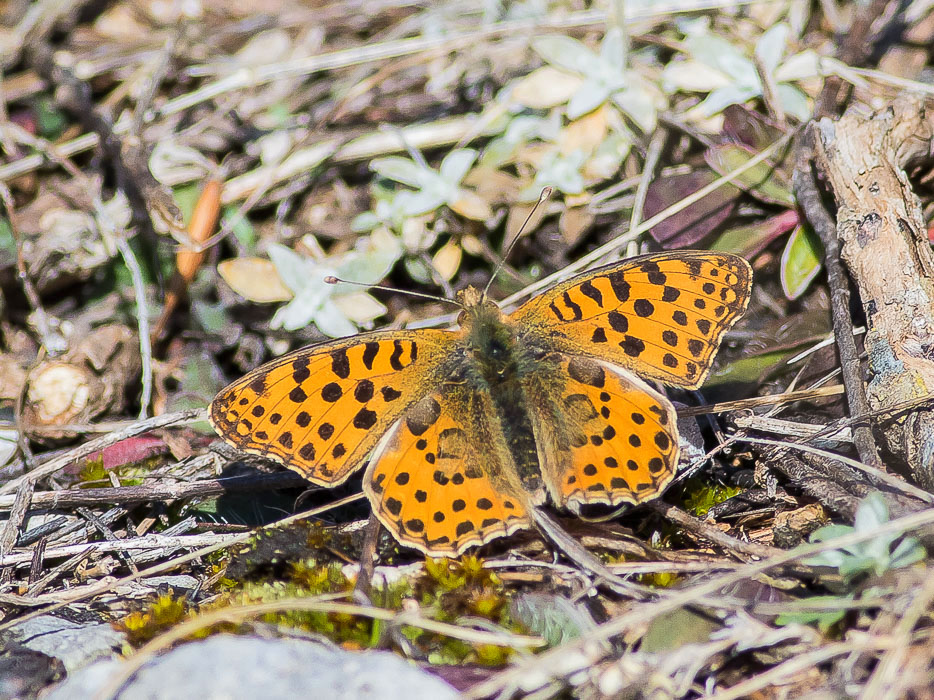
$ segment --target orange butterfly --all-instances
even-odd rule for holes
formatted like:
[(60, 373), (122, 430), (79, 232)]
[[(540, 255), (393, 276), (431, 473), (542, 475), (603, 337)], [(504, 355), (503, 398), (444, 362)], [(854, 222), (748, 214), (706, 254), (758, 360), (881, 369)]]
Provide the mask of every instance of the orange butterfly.
[(692, 389), (704, 382), (723, 335), (744, 312), (751, 293), (752, 273), (749, 263), (735, 255), (698, 251), (676, 251), (633, 258), (588, 271), (554, 287), (507, 314), (473, 287), (459, 293), (459, 329), (379, 331), (311, 346), (273, 360), (223, 389), (210, 405), (210, 419), (216, 431), (236, 448), (281, 462), (317, 485), (341, 484), (370, 458), (362, 486), (378, 518), (399, 542), (430, 555), (456, 556), (468, 548), (531, 526), (530, 509), (547, 501), (576, 511), (584, 504), (639, 503), (658, 496), (675, 475), (679, 452), (675, 410), (666, 397), (637, 376)]

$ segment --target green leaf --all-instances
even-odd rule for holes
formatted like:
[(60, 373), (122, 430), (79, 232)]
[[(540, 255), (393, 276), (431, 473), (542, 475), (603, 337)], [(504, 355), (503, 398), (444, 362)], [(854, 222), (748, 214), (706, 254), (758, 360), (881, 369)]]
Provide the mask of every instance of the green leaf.
[(889, 513), (887, 505), (883, 497), (877, 492), (873, 492), (864, 498), (858, 508), (854, 520), (854, 528), (856, 532), (871, 532), (889, 520)]
[(399, 192), (394, 201), (394, 205), (398, 207), (404, 218), (419, 216), (435, 210), (444, 205), (448, 198), (445, 192), (441, 192), (425, 190), (416, 191), (407, 191)]
[(780, 22), (768, 29), (759, 39), (756, 45), (755, 52), (765, 70), (771, 73), (777, 68), (782, 58), (790, 31), (789, 25)]
[(822, 248), (816, 235), (807, 228), (798, 225), (792, 233), (781, 256), (780, 265), (780, 281), (784, 293), (789, 300), (797, 299), (805, 292), (810, 284), (821, 270)]
[(757, 220), (748, 225), (732, 227), (719, 236), (708, 248), (713, 251), (734, 253), (743, 257), (750, 258), (762, 250), (778, 237), (787, 233), (796, 226), (798, 218), (795, 210), (789, 209), (782, 213), (764, 220)]
[[(766, 202), (785, 206), (792, 209), (795, 205), (795, 199), (791, 185), (771, 163), (762, 162), (733, 179), (733, 184), (752, 193), (756, 197)], [(730, 142), (711, 146), (705, 153), (705, 160), (717, 174), (723, 176), (739, 168), (751, 160), (756, 155), (744, 147)]]
[(329, 298), (328, 300), (320, 304), (313, 315), (313, 320), (317, 328), (327, 336), (337, 338), (352, 335), (357, 332), (357, 328), (353, 322), (348, 319), (333, 302), (333, 298)]
[(550, 647), (554, 647), (580, 637), (594, 628), (596, 624), (583, 606), (575, 604), (563, 597), (546, 593), (525, 593), (516, 597), (511, 606), (512, 616), (530, 632), (544, 638)]
[(269, 246), (268, 254), (284, 284), (293, 292), (298, 294), (309, 284), (309, 274), (314, 268), (314, 263), (283, 245), (274, 243)]
[[(365, 284), (376, 284), (386, 277), (402, 254), (402, 247), (397, 238), (389, 235), (379, 237), (379, 244), (375, 245), (369, 240), (360, 241), (357, 249), (346, 254), (337, 266), (337, 276), (344, 279)], [(332, 287), (337, 291), (360, 291), (356, 286), (338, 284)]]
[(38, 135), (42, 137), (53, 141), (58, 139), (68, 124), (68, 119), (63, 111), (60, 110), (53, 99), (44, 97), (37, 100), (35, 104), (37, 128)]
[(527, 201), (537, 199), (544, 187), (552, 186), (566, 194), (580, 194), (584, 188), (584, 179), (580, 171), (586, 156), (580, 151), (576, 151), (570, 155), (564, 156), (556, 152), (545, 158), (532, 185), (521, 192), (521, 198)]
[(623, 88), (612, 95), (612, 102), (635, 122), (642, 132), (648, 134), (654, 131), (657, 124), (658, 108), (656, 104), (655, 97), (650, 91), (637, 82)]
[(568, 118), (572, 120), (576, 119), (594, 110), (606, 101), (610, 94), (610, 90), (607, 86), (591, 81), (585, 81), (572, 97), (568, 104), (567, 111)]
[(758, 92), (762, 89), (754, 63), (737, 47), (728, 41), (707, 31), (691, 33), (685, 39), (684, 43), (686, 52), (695, 59), (717, 69), (731, 77), (738, 87), (751, 88)]
[(779, 83), (776, 88), (778, 99), (785, 112), (795, 117), (800, 121), (805, 122), (810, 118), (810, 106), (808, 97), (799, 89), (795, 86), (787, 83)]
[(696, 107), (703, 115), (712, 116), (720, 113), (728, 106), (732, 104), (743, 104), (750, 99), (757, 96), (762, 93), (759, 89), (736, 84), (716, 89)]
[(714, 372), (708, 379), (704, 386), (711, 387), (724, 384), (741, 383), (758, 383), (778, 366), (797, 353), (795, 349), (788, 350), (777, 350), (742, 358), (728, 364), (721, 369)]
[(273, 329), (282, 329), (291, 331), (308, 326), (319, 312), (321, 307), (330, 296), (330, 286), (323, 282), (324, 274), (314, 280), (310, 280), (306, 286), (296, 292), (292, 300), (278, 309), (271, 320), (270, 325)]
[(624, 47), (624, 37), (620, 28), (614, 25), (609, 28), (605, 34), (600, 47), (600, 57), (605, 64), (621, 72), (626, 68), (626, 58)]
[(532, 49), (546, 61), (555, 66), (586, 76), (593, 75), (603, 70), (601, 59), (583, 43), (570, 37), (562, 35), (548, 35), (535, 38), (532, 42)]
[(18, 433), (14, 430), (4, 429), (0, 429), (0, 466), (6, 465), (17, 452), (19, 448)]
[(201, 187), (199, 184), (189, 184), (175, 187), (172, 192), (173, 198), (181, 213), (186, 224), (190, 221), (190, 218), (200, 195)]
[(422, 187), (426, 178), (425, 169), (409, 159), (395, 156), (376, 158), (370, 161), (370, 168), (380, 176), (389, 179), (417, 188)]
[[(789, 605), (791, 609), (776, 616), (775, 623), (782, 626), (793, 624), (815, 624), (825, 634), (837, 623), (844, 618), (848, 611), (848, 604), (853, 600), (852, 596), (813, 596), (801, 602), (801, 607), (821, 608), (825, 609), (807, 609), (795, 610), (795, 604)], [(827, 604), (821, 607), (822, 602)]]
[(17, 252), (16, 242), (13, 236), (12, 229), (8, 219), (4, 217), (0, 217), (0, 262), (7, 264), (11, 264), (16, 260)]
[(209, 304), (203, 301), (196, 299), (192, 299), (190, 306), (191, 312), (201, 329), (210, 334), (221, 335), (231, 322), (227, 315), (225, 306), (221, 303), (213, 304)]
[[(239, 214), (239, 207), (232, 205), (228, 205), (222, 208), (222, 227), (230, 226), (232, 233), (243, 247), (247, 253), (252, 254), (256, 249), (257, 238), (255, 230), (252, 224), (247, 217)], [(229, 222), (234, 221), (231, 227)]]
[(373, 211), (367, 211), (360, 214), (353, 219), (351, 223), (351, 230), (357, 233), (370, 231), (380, 225), (381, 221), (380, 217)]
[[(912, 565), (926, 557), (926, 551), (914, 537), (903, 537), (893, 550), (892, 546), (901, 538), (895, 533), (880, 535), (859, 544), (823, 552), (803, 560), (807, 564), (835, 568), (845, 581), (851, 584), (857, 577), (868, 575), (880, 576), (890, 570)], [(811, 535), (810, 542), (827, 542), (855, 532), (872, 533), (888, 520), (888, 507), (880, 493), (874, 492), (865, 498), (857, 508), (854, 527), (835, 525), (820, 528)]]
[(442, 160), (439, 167), (440, 176), (451, 185), (459, 185), (477, 158), (477, 151), (470, 149), (457, 149), (448, 153)]

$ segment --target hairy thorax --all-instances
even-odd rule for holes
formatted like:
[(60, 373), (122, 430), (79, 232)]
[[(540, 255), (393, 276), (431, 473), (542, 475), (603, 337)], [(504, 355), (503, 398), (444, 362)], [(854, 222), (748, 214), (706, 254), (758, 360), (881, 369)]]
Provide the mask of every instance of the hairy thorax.
[[(474, 288), (468, 288), (459, 297), (466, 304), (459, 320), (465, 343), (465, 388), (474, 394), (474, 400), (483, 400), (481, 394), (486, 394), (494, 405), (500, 433), (520, 479), (528, 490), (534, 492), (542, 488), (541, 471), (525, 385), (525, 381), (535, 365), (529, 355), (530, 349), (519, 344), (516, 330), (496, 304), (483, 298)], [(541, 374), (542, 366), (538, 365), (537, 371)]]

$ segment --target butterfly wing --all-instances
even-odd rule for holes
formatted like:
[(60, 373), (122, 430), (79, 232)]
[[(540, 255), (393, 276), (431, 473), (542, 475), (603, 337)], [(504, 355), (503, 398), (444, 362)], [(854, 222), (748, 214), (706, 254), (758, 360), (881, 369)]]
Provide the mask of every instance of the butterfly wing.
[(364, 478), (364, 489), (378, 518), (399, 542), (433, 556), (457, 556), (466, 549), (530, 526), (526, 504), (529, 499), (515, 475), (515, 469), (501, 462), (510, 455), (495, 417), (489, 395), (463, 385), (443, 387), (411, 407), (385, 436), (374, 452)]
[(216, 431), (228, 442), (242, 451), (267, 457), (296, 471), (313, 483), (330, 486), (343, 482), (363, 461), (383, 435), (411, 405), (424, 397), (445, 373), (445, 364), (457, 342), (457, 333), (439, 330), (375, 332), (305, 348), (281, 357), (257, 369), (223, 389), (210, 404), (209, 418)]
[(545, 337), (549, 346), (569, 354), (580, 354), (609, 361), (644, 377), (687, 388), (696, 388), (703, 383), (724, 334), (744, 312), (751, 293), (752, 269), (744, 259), (728, 254), (700, 251), (674, 251), (633, 258), (588, 271), (552, 288), (527, 302), (509, 316), (510, 321), (519, 325), (527, 344), (542, 345)]
[(679, 451), (674, 408), (665, 396), (626, 371), (595, 359), (554, 354), (542, 366), (545, 370), (526, 377), (526, 389), (544, 482), (554, 502), (576, 511), (580, 505), (595, 503), (614, 505), (624, 502), (639, 503), (658, 496), (675, 475)]

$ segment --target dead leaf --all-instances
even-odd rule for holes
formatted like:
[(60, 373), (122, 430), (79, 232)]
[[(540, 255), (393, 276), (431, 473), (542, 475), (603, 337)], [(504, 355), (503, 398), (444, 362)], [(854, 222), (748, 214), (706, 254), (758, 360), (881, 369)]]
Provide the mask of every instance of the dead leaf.
[(219, 263), (217, 269), (220, 276), (236, 293), (252, 302), (261, 303), (270, 303), (288, 301), (293, 297), (292, 292), (285, 286), (272, 262), (267, 259), (247, 257), (226, 260)]
[(604, 105), (571, 122), (560, 133), (560, 150), (563, 155), (568, 155), (576, 151), (582, 151), (589, 154), (593, 152), (606, 138), (608, 127), (608, 109)]
[(550, 66), (545, 66), (534, 71), (516, 82), (510, 95), (512, 100), (525, 107), (532, 109), (545, 109), (565, 104), (578, 89), (582, 83), (582, 78)]
[(561, 214), (559, 221), (559, 229), (566, 244), (571, 247), (577, 244), (589, 229), (594, 220), (594, 215), (585, 207), (567, 207)]

